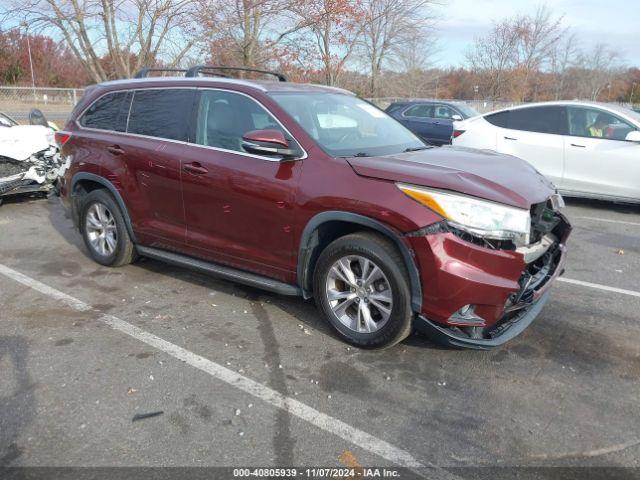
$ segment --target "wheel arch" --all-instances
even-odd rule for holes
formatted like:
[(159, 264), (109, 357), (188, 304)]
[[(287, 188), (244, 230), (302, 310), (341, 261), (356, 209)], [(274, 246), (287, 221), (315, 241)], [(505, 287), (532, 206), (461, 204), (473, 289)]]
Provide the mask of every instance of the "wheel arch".
[(136, 244), (136, 238), (132, 226), (131, 220), (125, 203), (120, 193), (110, 181), (98, 175), (87, 172), (79, 172), (74, 175), (72, 179), (70, 188), (72, 216), (75, 225), (79, 227), (79, 216), (80, 214), (77, 203), (78, 198), (82, 195), (80, 189), (82, 189), (87, 193), (97, 188), (105, 188), (111, 193), (119, 207), (124, 218), (127, 230), (132, 241)]
[(409, 275), (411, 296), (411, 307), (416, 312), (420, 312), (422, 305), (422, 293), (420, 277), (413, 253), (407, 244), (403, 242), (399, 233), (390, 227), (379, 221), (366, 216), (350, 212), (340, 211), (326, 211), (316, 215), (308, 221), (301, 235), (298, 256), (297, 273), (298, 283), (305, 298), (310, 298), (312, 294), (312, 275), (318, 258), (323, 249), (332, 241), (344, 235), (358, 231), (368, 230), (380, 233), (392, 241), (402, 255)]

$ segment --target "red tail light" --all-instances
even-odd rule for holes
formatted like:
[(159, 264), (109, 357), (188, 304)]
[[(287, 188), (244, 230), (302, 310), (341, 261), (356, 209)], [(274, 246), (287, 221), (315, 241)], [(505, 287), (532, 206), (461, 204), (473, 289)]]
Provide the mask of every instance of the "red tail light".
[(466, 131), (464, 130), (454, 130), (452, 136), (452, 138), (456, 138), (463, 134)]
[(66, 144), (71, 137), (71, 134), (67, 132), (61, 131), (57, 131), (59, 132), (55, 132), (54, 137), (55, 141), (59, 147), (61, 147)]

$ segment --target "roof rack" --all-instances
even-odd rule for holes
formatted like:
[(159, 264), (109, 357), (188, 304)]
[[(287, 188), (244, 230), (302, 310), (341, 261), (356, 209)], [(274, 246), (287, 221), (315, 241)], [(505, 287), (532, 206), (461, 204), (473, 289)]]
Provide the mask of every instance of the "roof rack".
[[(279, 72), (243, 67), (217, 66), (213, 65), (199, 65), (189, 68), (186, 72), (185, 77), (197, 77), (200, 73), (204, 71), (219, 70), (229, 71), (230, 70), (240, 71), (253, 72), (271, 75), (275, 76), (281, 82), (286, 82), (288, 81), (287, 77), (283, 74)], [(227, 76), (222, 74), (218, 76)]]
[(171, 68), (143, 68), (137, 72), (134, 76), (134, 78), (147, 78), (150, 72), (187, 72), (187, 69)]

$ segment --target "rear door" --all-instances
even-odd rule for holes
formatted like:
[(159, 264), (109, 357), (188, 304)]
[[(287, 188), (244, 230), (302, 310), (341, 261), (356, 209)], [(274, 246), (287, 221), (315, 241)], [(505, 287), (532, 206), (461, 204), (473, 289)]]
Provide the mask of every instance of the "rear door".
[(432, 142), (437, 139), (433, 115), (433, 105), (429, 104), (414, 104), (403, 111), (399, 118), (402, 123), (413, 132), (428, 142)]
[(506, 128), (499, 129), (497, 137), (497, 152), (509, 154), (525, 160), (533, 166), (548, 179), (556, 185), (560, 184), (562, 180), (564, 167), (564, 140), (563, 135), (566, 130), (566, 111), (564, 106), (537, 106), (511, 110), (508, 114)]
[[(640, 198), (640, 145), (624, 140), (627, 134), (637, 128), (608, 111), (590, 107), (568, 106), (569, 131), (565, 139), (565, 172), (563, 180), (560, 185), (561, 189), (570, 192), (617, 198)], [(590, 130), (598, 118), (604, 119), (607, 126), (602, 129)]]
[(461, 116), (456, 110), (447, 105), (440, 104), (433, 107), (433, 136), (436, 141), (441, 144), (450, 143), (453, 130), (453, 116), (457, 114)]
[(274, 116), (252, 97), (236, 92), (219, 89), (202, 89), (199, 94), (194, 142), (187, 147), (182, 157), (182, 176), (187, 228), (187, 242), (192, 252), (197, 256), (289, 282), (295, 273), (292, 253), (295, 249), (292, 231), (294, 195), (303, 161), (290, 160), (281, 162), (277, 159), (250, 154), (242, 148), (242, 136), (251, 130), (280, 129), (287, 138), (292, 138)]
[(180, 247), (185, 244), (186, 227), (182, 195), (180, 162), (185, 148), (196, 89), (144, 89), (134, 91), (129, 115), (126, 135), (121, 135), (110, 154), (119, 160), (112, 162), (115, 168), (127, 169), (125, 173), (115, 172), (127, 194), (127, 201), (136, 233), (143, 243), (162, 248)]
[(127, 120), (132, 92), (118, 91), (105, 94), (92, 103), (80, 116), (77, 122), (80, 128), (74, 135), (74, 156), (77, 163), (83, 166), (83, 171), (101, 176), (103, 168), (107, 170), (115, 160), (111, 151), (116, 144), (122, 139), (122, 133), (126, 131)]

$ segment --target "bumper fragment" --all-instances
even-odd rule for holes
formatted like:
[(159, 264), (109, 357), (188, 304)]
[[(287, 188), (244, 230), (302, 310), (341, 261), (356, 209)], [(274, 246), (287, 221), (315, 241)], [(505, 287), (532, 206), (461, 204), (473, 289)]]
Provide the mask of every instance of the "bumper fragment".
[(462, 333), (458, 334), (453, 330), (436, 323), (429, 320), (424, 315), (419, 315), (414, 322), (416, 329), (435, 341), (446, 346), (461, 348), (467, 348), (481, 350), (488, 350), (500, 346), (522, 333), (537, 317), (546, 303), (549, 297), (549, 292), (545, 292), (532, 304), (528, 308), (520, 310), (517, 315), (513, 317), (509, 320), (508, 325), (504, 325), (499, 333), (495, 336), (491, 338), (472, 338)]

